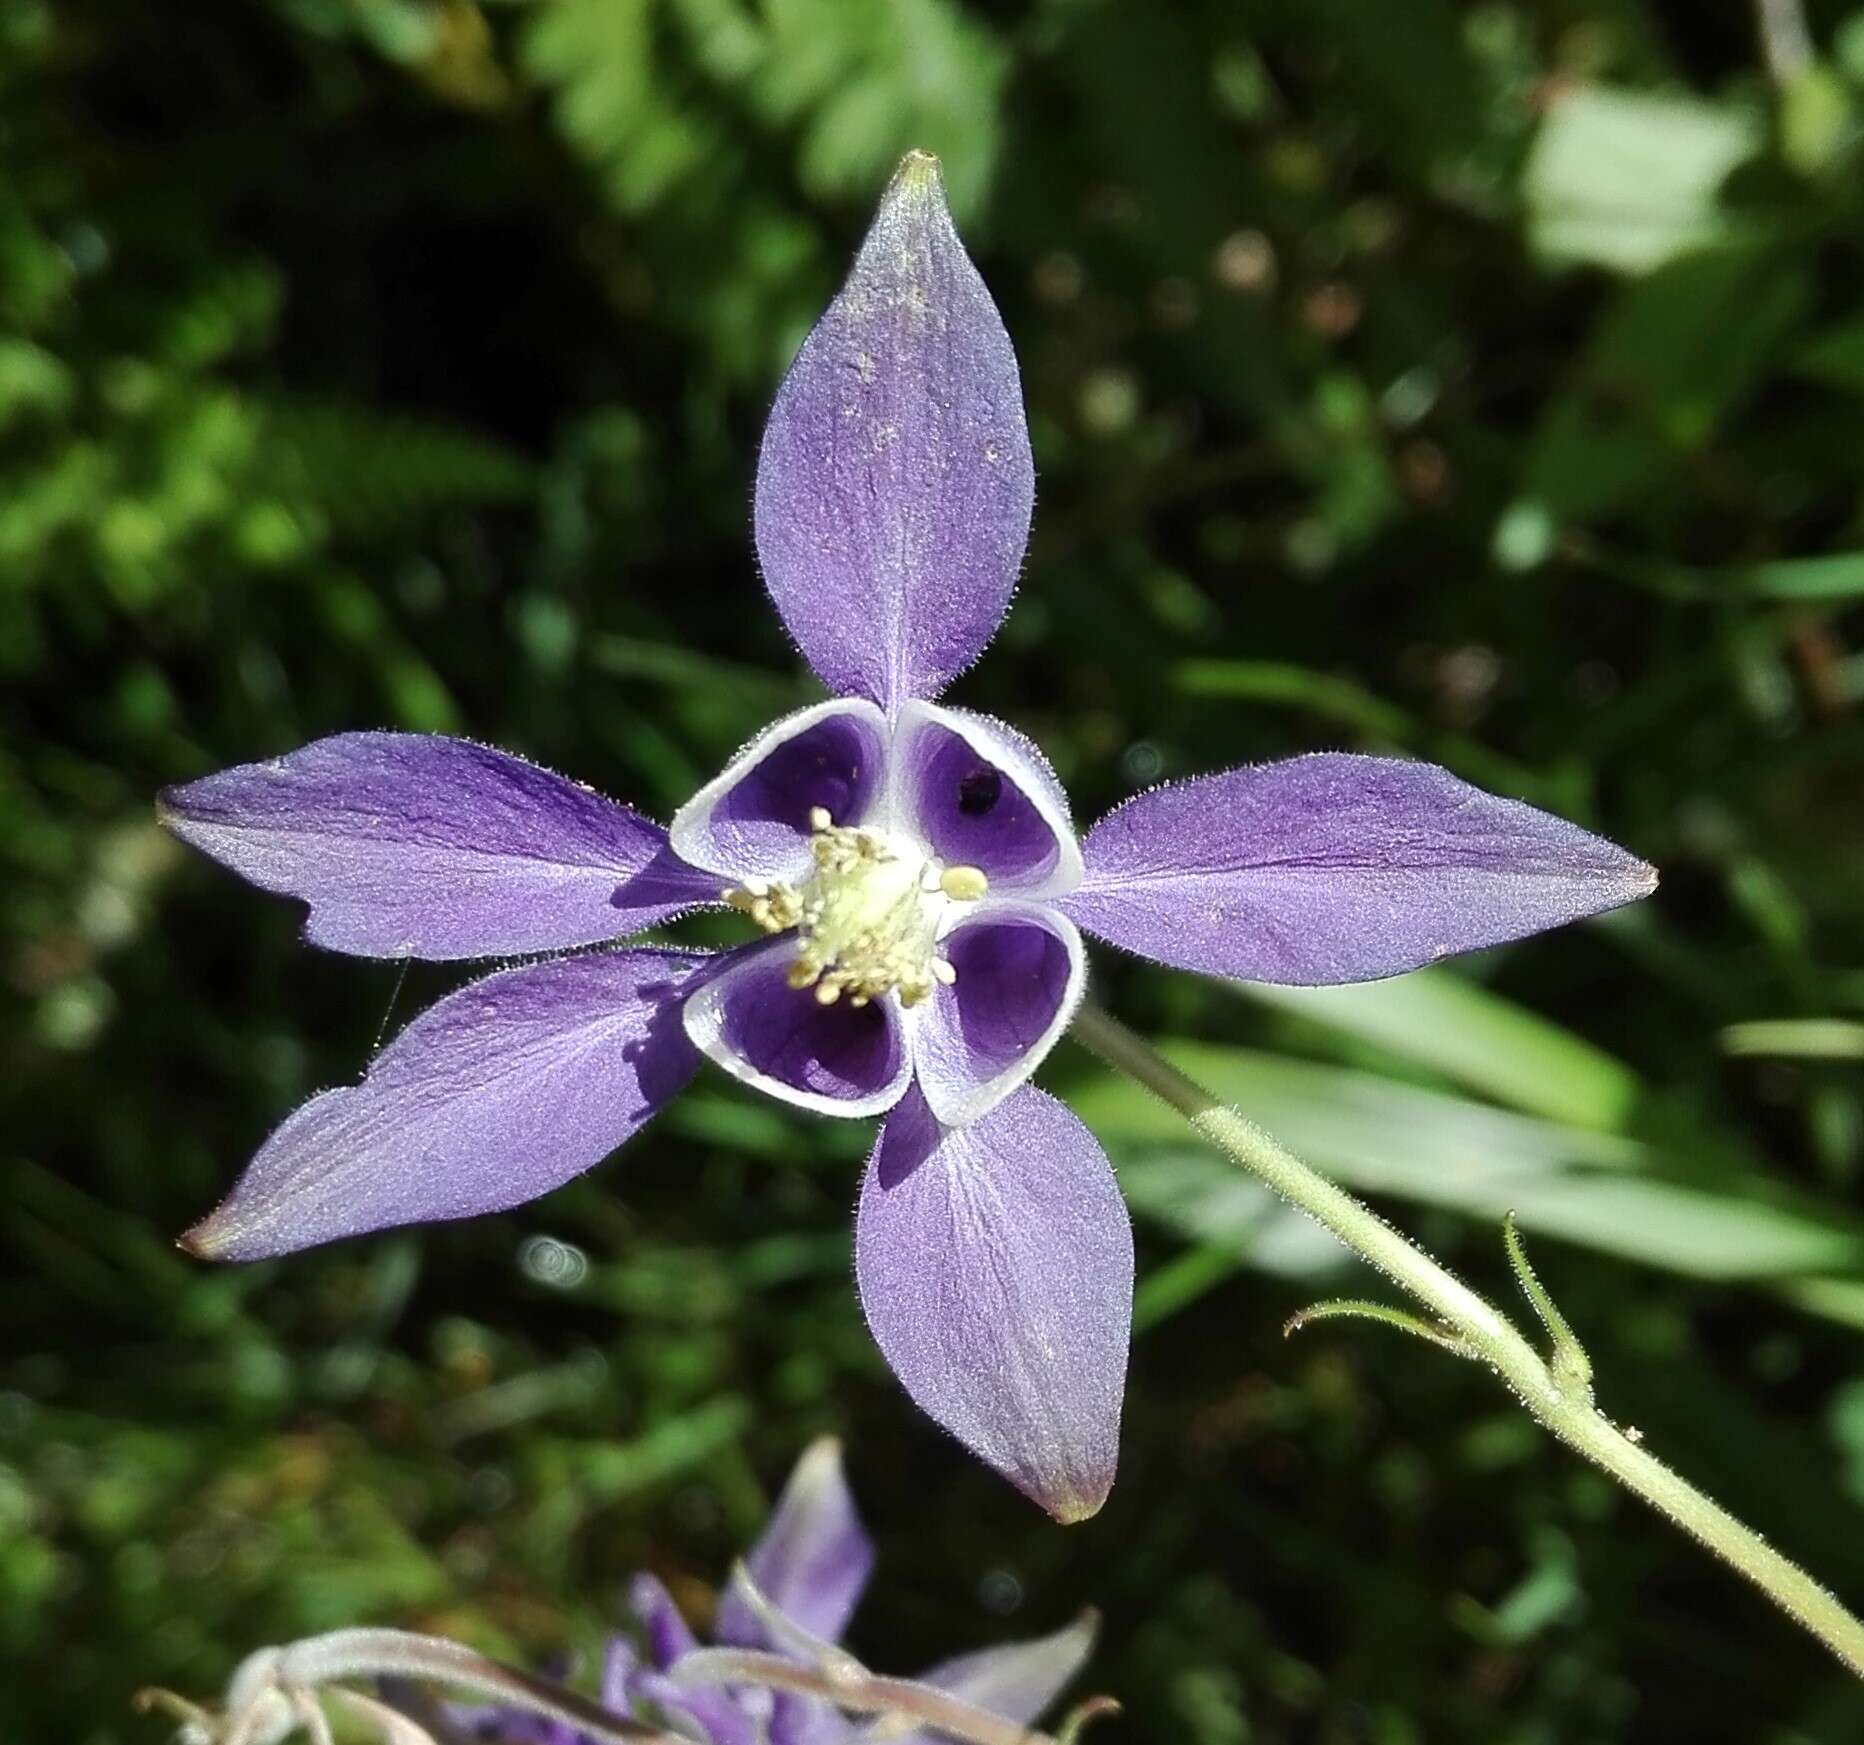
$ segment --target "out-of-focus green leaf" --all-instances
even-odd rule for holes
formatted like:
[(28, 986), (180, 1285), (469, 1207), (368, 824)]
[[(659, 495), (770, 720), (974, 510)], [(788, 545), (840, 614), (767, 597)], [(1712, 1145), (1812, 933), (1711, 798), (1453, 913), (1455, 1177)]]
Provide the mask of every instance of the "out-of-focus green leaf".
[(1854, 317), (1811, 338), (1792, 356), (1791, 363), (1799, 374), (1854, 393), (1864, 393), (1864, 317)]
[(1722, 1047), (1730, 1055), (1758, 1055), (1837, 1060), (1864, 1060), (1864, 1023), (1833, 1018), (1815, 1019), (1759, 1020), (1728, 1026), (1721, 1033)]
[(1194, 1241), (1164, 1265), (1153, 1269), (1138, 1280), (1134, 1293), (1132, 1326), (1135, 1338), (1180, 1312), (1238, 1272), (1244, 1262), (1236, 1244)]
[[(977, 206), (995, 158), (999, 93), (1008, 63), (995, 37), (948, 0), (788, 0), (754, 12), (716, 0), (557, 0), (539, 10), (524, 39), (525, 66), (540, 81), (555, 87), (557, 124), (574, 146), (605, 172), (612, 197), (622, 210), (644, 212), (705, 168), (719, 147), (719, 96), (743, 102), (768, 121), (801, 126), (798, 159), (802, 181), (819, 194), (845, 198), (878, 184), (905, 150), (923, 146), (944, 158), (949, 196), (961, 215)], [(711, 94), (672, 73), (682, 49), (716, 86)], [(669, 27), (683, 38), (678, 51), (661, 37)]]
[(1398, 743), (1408, 739), (1413, 725), (1405, 711), (1382, 700), (1349, 679), (1285, 663), (1254, 660), (1196, 659), (1179, 663), (1172, 673), (1173, 686), (1187, 695), (1288, 704), (1378, 738)]
[(535, 10), (522, 40), (524, 66), (541, 83), (554, 88), (557, 125), (567, 140), (604, 173), (610, 197), (622, 211), (639, 211), (663, 197), (699, 164), (712, 140), (700, 114), (677, 104), (655, 44), (656, 0), (556, 0)]
[[(1845, 1210), (1721, 1172), (1694, 1172), (1692, 1159), (1668, 1157), (1640, 1141), (1524, 1116), (1359, 1072), (1214, 1045), (1183, 1042), (1163, 1044), (1164, 1055), (1225, 1102), (1236, 1106), (1313, 1164), (1357, 1191), (1396, 1196), (1496, 1221), (1512, 1209), (1524, 1228), (1694, 1278), (1792, 1284), (1801, 1278), (1864, 1277), (1864, 1225)], [(1101, 1078), (1076, 1093), (1073, 1105), (1121, 1162), (1128, 1191), (1142, 1211), (1156, 1203), (1141, 1181), (1148, 1170), (1168, 1170), (1173, 1202), (1183, 1203), (1187, 1180), (1204, 1179), (1218, 1196), (1237, 1173), (1216, 1152), (1187, 1150), (1182, 1119), (1123, 1079)]]
[(1864, 1378), (1847, 1382), (1833, 1396), (1828, 1411), (1831, 1436), (1846, 1460), (1846, 1487), (1855, 1501), (1864, 1504)]
[(919, 146), (941, 156), (949, 199), (961, 217), (977, 207), (997, 157), (999, 98), (1009, 63), (993, 34), (951, 0), (786, 0), (763, 9), (767, 35), (764, 58), (747, 75), (747, 96), (767, 114), (785, 121), (804, 120), (798, 168), (806, 185), (825, 195), (847, 198), (882, 182), (904, 151)]
[(1347, 679), (1289, 663), (1228, 659), (1195, 659), (1179, 663), (1170, 674), (1173, 688), (1190, 697), (1281, 704), (1307, 711), (1322, 720), (1350, 727), (1372, 742), (1398, 746), (1441, 762), (1465, 777), (1521, 797), (1551, 800), (1551, 784), (1545, 778), (1467, 737), (1438, 730)]
[(1812, 282), (1802, 262), (1747, 249), (1730, 249), (1683, 258), (1621, 290), (1596, 329), (1572, 381), (1551, 403), (1535, 433), (1526, 471), (1523, 500), (1549, 510), (1554, 523), (1601, 514), (1633, 500), (1669, 469), (1701, 451), (1759, 382), (1810, 302)]
[(586, 658), (597, 671), (623, 679), (644, 679), (676, 688), (713, 690), (744, 699), (746, 709), (772, 715), (802, 706), (811, 692), (804, 680), (718, 660), (696, 645), (691, 647), (604, 634), (588, 640)]
[(440, 504), (507, 502), (526, 495), (535, 483), (535, 471), (521, 455), (476, 433), (442, 423), (333, 404), (290, 402), (263, 408), (250, 489), (276, 497), (284, 514), (320, 516), (341, 533), (365, 533)]
[(551, 1453), (561, 1458), (568, 1472), (599, 1501), (610, 1502), (683, 1473), (739, 1439), (753, 1413), (749, 1400), (729, 1395), (713, 1399), (684, 1414), (660, 1423), (633, 1441), (609, 1440), (557, 1444)]
[[(1122, 1172), (1121, 1186), (1132, 1206), (1200, 1245), (1216, 1245), (1231, 1255), (1245, 1257), (1256, 1270), (1294, 1278), (1311, 1278), (1347, 1261), (1346, 1251), (1332, 1235), (1275, 1196), (1264, 1184), (1232, 1168), (1211, 1169), (1209, 1152), (1195, 1142), (1180, 1148), (1164, 1142), (1147, 1148), (1144, 1168)], [(1164, 1284), (1146, 1287), (1171, 1302), (1179, 1286)]]
[(1687, 252), (1726, 238), (1732, 224), (1717, 202), (1721, 185), (1732, 171), (1757, 151), (1764, 135), (1755, 115), (1723, 103), (1594, 85), (1567, 92), (1551, 106), (1535, 142), (1523, 180), (1531, 241), (1552, 260), (1602, 265), (1629, 274), (1646, 273)]
[(1864, 552), (1844, 552), (1715, 568), (1699, 568), (1631, 556), (1587, 541), (1575, 541), (1570, 554), (1585, 566), (1674, 600), (1725, 603), (1747, 600), (1804, 601), (1842, 601), (1864, 597)]
[(21, 337), (0, 337), (0, 430), (32, 414), (59, 414), (68, 409), (77, 391), (71, 370), (54, 354)]
[(1244, 997), (1371, 1042), (1513, 1108), (1577, 1126), (1612, 1132), (1621, 1130), (1643, 1092), (1636, 1075), (1622, 1063), (1567, 1030), (1447, 969), (1431, 968), (1383, 981), (1334, 987), (1298, 988), (1246, 983), (1226, 983)]
[(1829, 68), (1815, 63), (1799, 71), (1782, 89), (1779, 111), (1779, 142), (1782, 159), (1801, 175), (1811, 178), (1823, 174), (1841, 162), (1847, 146), (1855, 141), (1856, 113), (1844, 80)]

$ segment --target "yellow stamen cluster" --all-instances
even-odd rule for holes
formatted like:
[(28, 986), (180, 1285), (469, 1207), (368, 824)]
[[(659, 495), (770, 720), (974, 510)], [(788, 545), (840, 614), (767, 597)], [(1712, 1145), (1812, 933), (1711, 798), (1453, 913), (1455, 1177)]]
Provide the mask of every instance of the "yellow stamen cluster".
[(937, 953), (935, 931), (948, 903), (976, 901), (987, 893), (988, 881), (981, 869), (969, 866), (942, 868), (909, 842), (874, 829), (836, 826), (826, 810), (816, 807), (810, 814), (813, 872), (797, 889), (783, 882), (752, 879), (723, 893), (725, 902), (771, 934), (796, 930), (799, 946), (786, 980), (793, 989), (813, 988), (817, 1000), (827, 1006), (846, 996), (851, 1006), (862, 1007), (884, 993), (897, 992), (902, 1006), (915, 1006), (955, 979), (954, 967)]
[(803, 915), (802, 901), (790, 887), (754, 878), (746, 881), (743, 886), (727, 889), (723, 894), (724, 901), (730, 907), (746, 915), (765, 933), (778, 933), (798, 925)]

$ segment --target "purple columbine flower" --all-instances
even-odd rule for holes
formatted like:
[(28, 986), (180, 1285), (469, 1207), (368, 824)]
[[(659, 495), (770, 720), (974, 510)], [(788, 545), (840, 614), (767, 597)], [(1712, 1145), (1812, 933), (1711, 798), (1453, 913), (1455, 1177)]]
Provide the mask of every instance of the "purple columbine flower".
[[(824, 1688), (859, 1686), (863, 1703), (891, 1689), (925, 1716), (951, 1697), (982, 1713), (1026, 1728), (1048, 1709), (1083, 1666), (1092, 1648), (1096, 1625), (1091, 1613), (1047, 1637), (977, 1651), (941, 1663), (910, 1681), (875, 1680), (837, 1647), (868, 1581), (875, 1557), (843, 1475), (837, 1443), (826, 1438), (805, 1451), (760, 1539), (735, 1573), (716, 1610), (712, 1646), (702, 1646), (660, 1581), (647, 1573), (634, 1578), (627, 1596), (635, 1633), (610, 1639), (601, 1666), (600, 1703), (615, 1717), (659, 1726), (708, 1745), (841, 1745), (858, 1737), (928, 1745), (947, 1735), (931, 1727), (912, 1727), (905, 1713), (863, 1729), (821, 1695), (770, 1688), (784, 1676), (770, 1656), (816, 1675)], [(496, 1705), (451, 1705), (448, 1715), (458, 1733), (497, 1745), (584, 1745), (586, 1736), (571, 1724)]]
[(223, 1204), (185, 1240), (203, 1256), (249, 1260), (385, 1227), (496, 1211), (538, 1197), (596, 1163), (640, 1128), (708, 1058), (751, 1087), (828, 1116), (886, 1116), (860, 1195), (855, 1250), (861, 1303), (884, 1355), (919, 1406), (1062, 1520), (1092, 1515), (1112, 1484), (1130, 1319), (1132, 1234), (1105, 1155), (1084, 1126), (1026, 1080), (1064, 1030), (1084, 988), (1083, 932), (1167, 965), (1247, 980), (1316, 985), (1378, 978), (1607, 910), (1653, 890), (1653, 870), (1604, 839), (1422, 763), (1330, 752), (1173, 783), (1129, 799), (1077, 840), (1064, 794), (1038, 750), (1005, 724), (934, 701), (983, 650), (1008, 607), (1029, 529), (1034, 480), (1015, 357), (998, 313), (950, 223), (934, 159), (915, 153), (899, 169), (842, 291), (805, 342), (779, 392), (760, 451), (755, 500), (756, 548), (776, 609), (832, 697), (773, 724), (678, 812), (669, 830), (517, 757), (457, 739), (392, 733), (344, 734), (169, 791), (162, 812), (174, 832), (260, 886), (307, 901), (311, 942), (368, 957), (458, 959), (553, 953), (614, 941), (722, 901), (764, 936), (719, 955), (650, 945), (547, 958), (474, 981), (412, 1022), (354, 1086), (316, 1096), (275, 1131)]

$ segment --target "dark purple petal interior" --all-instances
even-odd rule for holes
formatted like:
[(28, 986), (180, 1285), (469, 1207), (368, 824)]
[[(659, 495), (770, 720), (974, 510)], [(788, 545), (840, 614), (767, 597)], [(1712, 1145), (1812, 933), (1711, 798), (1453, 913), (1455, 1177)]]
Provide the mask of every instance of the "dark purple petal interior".
[(837, 825), (858, 825), (867, 819), (877, 800), (885, 773), (884, 728), (870, 710), (826, 713), (800, 731), (760, 752), (755, 746), (726, 777), (724, 788), (708, 805), (698, 804), (675, 820), (675, 832), (687, 856), (730, 876), (786, 876), (805, 864), (811, 812), (821, 807)]
[(719, 991), (720, 1040), (730, 1051), (764, 1077), (813, 1095), (840, 1100), (860, 1100), (884, 1089), (899, 1074), (903, 1045), (890, 1000), (879, 1000), (858, 1009), (845, 1000), (825, 1007), (810, 990), (791, 989), (785, 978), (791, 959), (788, 949), (762, 950), (723, 978)]
[(959, 1034), (982, 1079), (1008, 1068), (1041, 1038), (1067, 991), (1071, 966), (1066, 944), (1048, 929), (1024, 920), (983, 920), (952, 932), (943, 943), (942, 951), (958, 975), (954, 985), (940, 990), (939, 1003), (953, 1010)]
[(882, 773), (884, 752), (879, 734), (871, 723), (859, 716), (831, 715), (775, 748), (746, 773), (714, 807), (713, 828), (750, 834), (770, 825), (807, 834), (812, 809), (825, 809), (837, 824), (858, 824), (868, 816)]
[(926, 721), (911, 735), (902, 789), (914, 825), (935, 854), (948, 865), (978, 866), (996, 886), (1022, 887), (1039, 883), (1053, 872), (1061, 858), (1055, 830), (1007, 769), (980, 753), (963, 736), (937, 721)]
[[(567, 1723), (550, 1719), (518, 1706), (445, 1702), (439, 1708), (454, 1735), (492, 1745), (585, 1745), (586, 1737)], [(419, 1686), (410, 1686), (407, 1694), (413, 1697)], [(385, 1689), (385, 1697), (394, 1694)]]

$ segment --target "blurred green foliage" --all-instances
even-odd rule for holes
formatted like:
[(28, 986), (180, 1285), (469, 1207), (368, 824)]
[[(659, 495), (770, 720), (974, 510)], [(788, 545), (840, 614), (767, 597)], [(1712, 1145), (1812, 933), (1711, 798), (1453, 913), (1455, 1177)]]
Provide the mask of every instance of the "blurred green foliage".
[(961, 694), (1036, 733), (1090, 815), (1147, 781), (1323, 743), (1420, 754), (1608, 831), (1665, 868), (1657, 901), (1599, 925), (1386, 986), (1311, 994), (1227, 988), (1105, 960), (1100, 992), (1256, 1115), (1499, 1295), (1507, 1207), (1596, 1361), (1603, 1404), (1853, 1599), (1864, 1596), (1864, 1074), (1864, 9), (1812, 3), (1813, 64), (1771, 72), (1740, 0), (1255, 0), (203, 0), (179, 8), (0, 0), (0, 1085), (8, 1285), (0, 1295), (0, 1738), (153, 1740), (126, 1700), (145, 1681), (206, 1693), (251, 1646), (350, 1621), (438, 1627), (528, 1660), (594, 1643), (625, 1570), (650, 1564), (698, 1611), (807, 1436), (839, 1429), (884, 1561), (855, 1646), (895, 1669), (1100, 1604), (1109, 1629), (1091, 1681), (1128, 1705), (1109, 1735), (1197, 1742), (1843, 1741), (1864, 1736), (1858, 1691), (1734, 1580), (1540, 1439), (1476, 1373), (1366, 1326), (1277, 1332), (1315, 1294), (1364, 1287), (1333, 1247), (1066, 1050), (1046, 1074), (1105, 1134), (1141, 1221), (1140, 1321), (1120, 1487), (1098, 1522), (1059, 1532), (917, 1420), (880, 1369), (848, 1288), (847, 1217), (865, 1133), (797, 1120), (708, 1080), (617, 1162), (522, 1213), (231, 1272), (197, 1269), (169, 1246), (296, 1099), (357, 1072), (380, 1035), (453, 980), (305, 952), (290, 914), (168, 846), (148, 806), (159, 784), (372, 723), (471, 732), (572, 771), (663, 815), (773, 712), (811, 695), (755, 585), (745, 512), (759, 420), (784, 361), (835, 282), (895, 154), (934, 148), (1024, 359), (1043, 498), (1024, 589), (1002, 640)]

